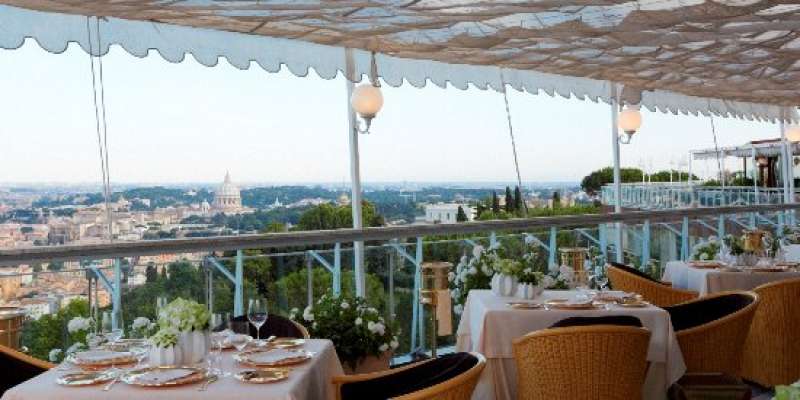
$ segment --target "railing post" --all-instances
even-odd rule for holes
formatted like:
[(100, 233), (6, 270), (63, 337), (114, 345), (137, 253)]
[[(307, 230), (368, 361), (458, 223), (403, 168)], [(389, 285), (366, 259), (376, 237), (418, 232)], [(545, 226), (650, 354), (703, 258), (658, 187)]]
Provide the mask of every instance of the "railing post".
[(605, 227), (604, 224), (598, 224), (598, 235), (600, 250), (602, 255), (605, 260), (608, 260), (607, 247), (608, 247)]
[(557, 228), (554, 226), (550, 228), (549, 243), (549, 248), (548, 267), (556, 264), (557, 244)]
[(234, 316), (240, 316), (244, 315), (243, 304), (243, 251), (237, 249), (235, 263), (235, 272), (234, 276), (235, 280), (234, 285)]
[(414, 287), (412, 295), (412, 315), (411, 338), (411, 349), (413, 353), (417, 348), (417, 339), (419, 334), (421, 346), (424, 340), (424, 320), (423, 309), (419, 303), (419, 299), (421, 284), (422, 245), (422, 237), (417, 237), (416, 242), (415, 268), (414, 283)]
[(644, 270), (650, 258), (650, 225), (649, 220), (644, 220), (642, 227), (642, 246), (641, 269)]
[(496, 232), (492, 231), (491, 233), (490, 231), (490, 247), (493, 248), (496, 246), (497, 242), (497, 237)]
[(336, 243), (334, 247), (334, 260), (333, 283), (333, 292), (336, 297), (340, 296), (341, 292), (341, 243)]
[(718, 223), (717, 234), (720, 239), (722, 239), (725, 235), (725, 216), (721, 213), (718, 218)]
[(202, 261), (206, 271), (207, 282), (206, 287), (206, 302), (208, 310), (213, 313), (214, 309), (213, 284), (213, 269), (208, 267), (206, 260)]
[(388, 304), (389, 318), (393, 321), (396, 317), (395, 309), (394, 288), (394, 271), (397, 263), (396, 256), (396, 250), (390, 248), (388, 253), (389, 258), (388, 262), (389, 266), (388, 272), (389, 288)]
[(681, 232), (681, 259), (685, 261), (689, 259), (689, 221), (688, 217), (683, 217), (682, 227)]
[(121, 270), (120, 259), (116, 258), (114, 261), (114, 270), (112, 298), (112, 329), (125, 329), (119, 325), (123, 322), (120, 320), (121, 314)]

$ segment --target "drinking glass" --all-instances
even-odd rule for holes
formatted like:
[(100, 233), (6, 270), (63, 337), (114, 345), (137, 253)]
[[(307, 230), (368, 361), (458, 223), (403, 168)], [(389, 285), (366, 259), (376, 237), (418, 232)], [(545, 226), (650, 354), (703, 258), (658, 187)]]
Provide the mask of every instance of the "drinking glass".
[(231, 334), (228, 339), (231, 344), (240, 352), (249, 344), (252, 339), (250, 336), (242, 334)]
[(603, 291), (608, 283), (608, 278), (603, 267), (602, 266), (598, 266), (595, 270), (595, 280), (601, 292)]
[(103, 313), (102, 311), (101, 324), (101, 328), (100, 332), (104, 335), (107, 335), (111, 333), (112, 329), (112, 317), (110, 312), (108, 311), (104, 311)]
[(221, 351), (226, 337), (223, 333), (215, 331), (215, 330), (223, 325), (222, 315), (216, 313), (211, 315), (210, 322), (210, 327), (212, 328), (211, 339), (211, 348), (207, 357), (208, 371), (213, 374), (220, 375), (222, 374), (221, 363)]
[(268, 317), (267, 310), (267, 301), (263, 299), (249, 299), (248, 315), (247, 316), (250, 323), (255, 327), (257, 332), (257, 336), (256, 340), (260, 342), (260, 329), (266, 322)]

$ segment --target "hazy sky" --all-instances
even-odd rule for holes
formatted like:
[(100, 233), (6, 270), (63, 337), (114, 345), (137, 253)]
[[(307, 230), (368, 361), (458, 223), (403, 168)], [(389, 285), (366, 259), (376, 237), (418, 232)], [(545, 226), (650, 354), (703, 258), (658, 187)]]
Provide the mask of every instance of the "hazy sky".
[[(182, 64), (170, 64), (154, 52), (140, 60), (116, 46), (104, 60), (111, 178), (113, 182), (197, 182), (220, 181), (228, 169), (236, 182), (348, 182), (349, 170), (345, 83), (341, 78), (329, 81), (319, 78), (313, 71), (304, 79), (287, 72), (271, 74), (257, 67), (242, 72), (223, 60), (214, 69), (202, 66), (189, 56)], [(363, 181), (512, 181), (515, 175), (502, 95), (494, 91), (442, 89), (432, 84), (425, 88), (383, 86), (385, 107), (373, 123), (373, 134), (360, 136)], [(74, 44), (64, 54), (50, 54), (30, 40), (22, 48), (12, 51), (0, 50), (0, 116), (0, 182), (100, 182), (100, 173), (88, 56)], [(576, 181), (593, 169), (611, 164), (610, 111), (606, 104), (509, 91), (523, 181)], [(676, 116), (644, 111), (643, 126), (631, 145), (622, 145), (622, 164), (632, 167), (651, 160), (654, 168), (666, 168), (690, 149), (714, 147), (708, 117)], [(731, 145), (778, 136), (778, 127), (772, 124), (715, 118), (720, 145)], [(716, 173), (714, 162), (696, 162), (694, 171), (702, 175)], [(737, 169), (741, 163), (730, 160), (728, 167)]]

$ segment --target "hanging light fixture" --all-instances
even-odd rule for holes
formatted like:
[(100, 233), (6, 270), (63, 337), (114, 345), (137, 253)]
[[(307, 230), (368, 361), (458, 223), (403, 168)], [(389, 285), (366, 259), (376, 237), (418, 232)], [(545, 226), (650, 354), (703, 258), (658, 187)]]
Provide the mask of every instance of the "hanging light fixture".
[(633, 136), (641, 126), (642, 122), (642, 117), (638, 106), (631, 106), (629, 105), (619, 113), (619, 127), (623, 130), (624, 134), (619, 136), (620, 143), (625, 144), (629, 144)]
[(354, 89), (350, 99), (352, 108), (360, 117), (364, 122), (363, 129), (360, 123), (354, 128), (360, 133), (365, 134), (369, 133), (372, 120), (382, 108), (383, 104), (383, 99), (377, 75), (377, 69), (374, 52), (371, 56), (370, 82), (361, 84)]
[(785, 133), (786, 138), (791, 142), (800, 142), (800, 126), (792, 124), (792, 125), (788, 126)]

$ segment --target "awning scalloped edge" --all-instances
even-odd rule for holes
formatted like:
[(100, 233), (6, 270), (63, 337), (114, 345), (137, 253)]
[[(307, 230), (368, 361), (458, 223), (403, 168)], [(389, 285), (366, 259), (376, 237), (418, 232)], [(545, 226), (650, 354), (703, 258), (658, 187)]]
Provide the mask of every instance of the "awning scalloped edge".
[[(217, 65), (221, 57), (238, 69), (249, 69), (254, 62), (267, 72), (279, 72), (284, 64), (295, 76), (306, 77), (312, 68), (322, 79), (334, 79), (345, 71), (345, 48), (318, 44), (298, 40), (260, 36), (159, 23), (110, 18), (102, 18), (99, 23), (101, 46), (97, 49), (96, 18), (90, 17), (88, 25), (92, 31), (93, 55), (106, 55), (111, 45), (118, 45), (134, 56), (142, 58), (154, 50), (165, 60), (174, 63), (183, 62), (188, 53), (200, 64), (211, 67)], [(516, 90), (536, 94), (543, 92), (551, 96), (573, 97), (583, 100), (610, 102), (612, 82), (524, 70), (506, 69), (490, 66), (451, 64), (436, 61), (401, 58), (383, 54), (376, 54), (378, 74), (386, 84), (397, 87), (406, 82), (417, 88), (425, 87), (428, 81), (444, 89), (449, 85), (465, 91), (471, 85), (482, 90), (492, 89), (500, 92), (504, 82)], [(52, 53), (63, 53), (71, 43), (77, 43), (86, 53), (90, 52), (87, 16), (41, 12), (10, 6), (0, 5), (0, 48), (16, 49), (22, 46), (28, 37), (34, 39), (42, 49)], [(673, 114), (714, 115), (752, 120), (776, 121), (782, 116), (783, 106), (770, 105), (702, 98), (657, 90), (641, 92), (641, 104), (650, 110)], [(355, 66), (353, 80), (359, 82), (370, 72), (371, 54), (355, 48), (352, 52)], [(788, 119), (797, 120), (793, 111)]]

